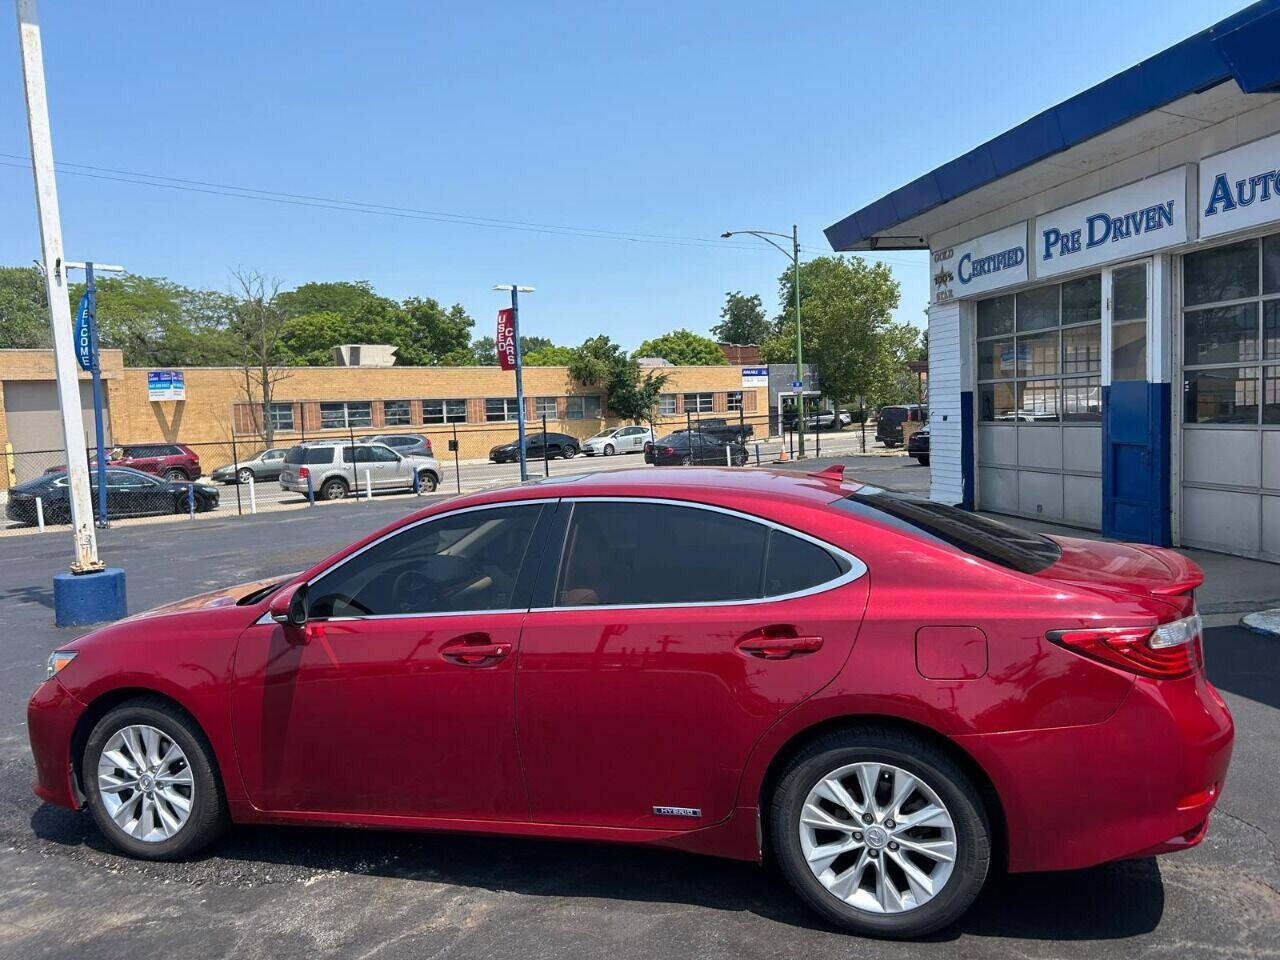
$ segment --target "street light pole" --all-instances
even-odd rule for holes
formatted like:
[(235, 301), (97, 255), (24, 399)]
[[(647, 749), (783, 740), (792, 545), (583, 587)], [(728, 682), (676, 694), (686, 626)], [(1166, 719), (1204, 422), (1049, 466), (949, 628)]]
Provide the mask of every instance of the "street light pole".
[(729, 238), (741, 234), (752, 235), (770, 244), (790, 259), (793, 266), (793, 284), (795, 292), (796, 332), (796, 379), (800, 384), (798, 396), (797, 424), (799, 436), (797, 450), (798, 458), (803, 459), (805, 455), (804, 442), (804, 395), (803, 346), (800, 311), (800, 254), (798, 240), (798, 228), (794, 224), (789, 238), (792, 244), (790, 252), (769, 237), (779, 237), (788, 240), (788, 235), (772, 231), (754, 230), (727, 231), (721, 234), (721, 238)]
[(495, 290), (510, 291), (511, 295), (512, 323), (512, 332), (514, 344), (516, 396), (518, 411), (517, 423), (518, 427), (518, 451), (521, 481), (526, 483), (529, 479), (525, 443), (525, 414), (522, 378), (522, 355), (520, 343), (518, 293), (523, 292), (530, 293), (535, 291), (534, 287), (505, 284), (493, 286)]

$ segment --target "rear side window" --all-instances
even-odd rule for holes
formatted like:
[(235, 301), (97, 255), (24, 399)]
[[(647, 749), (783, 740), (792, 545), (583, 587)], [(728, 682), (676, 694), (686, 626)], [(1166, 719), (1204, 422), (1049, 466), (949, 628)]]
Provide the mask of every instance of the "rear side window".
[(575, 503), (564, 547), (564, 557), (556, 597), (557, 606), (585, 606), (631, 604), (645, 605), (744, 600), (759, 597), (768, 527), (755, 522), (709, 510), (666, 504), (620, 501), (583, 501)]
[(962, 552), (1019, 572), (1034, 574), (1052, 566), (1061, 557), (1061, 549), (1051, 539), (951, 506), (916, 497), (865, 487), (861, 492), (835, 501), (832, 506), (954, 548)]
[(769, 535), (764, 585), (764, 596), (780, 596), (806, 590), (837, 578), (844, 572), (844, 568), (831, 553), (814, 543), (774, 528)]
[(333, 462), (333, 447), (309, 447), (295, 446), (286, 453), (284, 459), (287, 464), (324, 464)]

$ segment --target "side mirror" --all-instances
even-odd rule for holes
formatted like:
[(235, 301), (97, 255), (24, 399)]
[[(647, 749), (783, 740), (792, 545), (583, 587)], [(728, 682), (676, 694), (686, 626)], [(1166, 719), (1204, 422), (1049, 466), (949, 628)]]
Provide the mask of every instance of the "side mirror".
[(306, 624), (308, 616), (307, 585), (303, 583), (292, 587), (285, 588), (272, 597), (268, 610), (269, 614), (273, 620), (287, 627), (301, 628)]

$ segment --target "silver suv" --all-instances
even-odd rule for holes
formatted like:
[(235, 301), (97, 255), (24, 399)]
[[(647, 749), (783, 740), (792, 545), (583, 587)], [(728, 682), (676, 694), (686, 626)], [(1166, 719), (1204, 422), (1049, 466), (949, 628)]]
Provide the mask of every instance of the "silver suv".
[(311, 441), (294, 446), (286, 453), (280, 476), (281, 488), (292, 492), (307, 493), (310, 487), (317, 499), (338, 500), (369, 487), (376, 491), (413, 489), (416, 483), (420, 492), (436, 491), (441, 475), (439, 462), (433, 456), (418, 454), (401, 455), (382, 443), (338, 441)]

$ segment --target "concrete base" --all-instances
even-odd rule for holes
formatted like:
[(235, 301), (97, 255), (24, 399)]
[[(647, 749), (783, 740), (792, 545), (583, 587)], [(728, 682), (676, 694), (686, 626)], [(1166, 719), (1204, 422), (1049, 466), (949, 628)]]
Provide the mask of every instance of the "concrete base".
[(1241, 626), (1251, 631), (1262, 635), (1280, 638), (1280, 608), (1254, 612), (1241, 617), (1240, 622)]
[(117, 568), (109, 568), (101, 572), (78, 575), (67, 573), (55, 574), (53, 595), (56, 627), (92, 624), (121, 619), (127, 615), (127, 607), (124, 570)]

